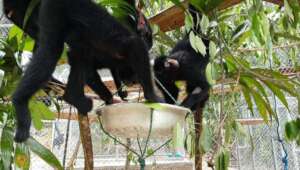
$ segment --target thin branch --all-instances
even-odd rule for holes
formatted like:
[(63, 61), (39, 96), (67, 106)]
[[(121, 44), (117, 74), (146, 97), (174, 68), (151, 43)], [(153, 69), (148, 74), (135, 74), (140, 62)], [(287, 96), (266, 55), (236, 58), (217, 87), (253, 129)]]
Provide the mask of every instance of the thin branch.
[(93, 170), (93, 150), (91, 137), (91, 133), (89, 125), (89, 121), (88, 116), (84, 116), (80, 114), (78, 114), (79, 120), (78, 119), (80, 131), (80, 135), (83, 148), (85, 160), (85, 170)]

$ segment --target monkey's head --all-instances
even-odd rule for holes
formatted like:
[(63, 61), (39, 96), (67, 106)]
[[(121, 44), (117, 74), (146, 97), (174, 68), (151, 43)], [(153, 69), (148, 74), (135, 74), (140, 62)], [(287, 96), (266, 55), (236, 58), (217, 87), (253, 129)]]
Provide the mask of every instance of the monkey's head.
[(152, 29), (149, 22), (148, 21), (144, 14), (143, 15), (141, 8), (143, 7), (136, 7), (135, 0), (127, 0), (127, 2), (130, 7), (130, 8), (127, 13), (128, 14), (126, 17), (127, 26), (129, 26), (131, 30), (135, 32), (145, 43), (147, 47), (148, 51), (149, 50), (152, 48), (153, 44)]
[(168, 57), (164, 56), (160, 56), (154, 60), (154, 69), (155, 75), (158, 79), (162, 80), (162, 79), (166, 80), (168, 79), (172, 79), (173, 76), (176, 76), (177, 72), (180, 67), (179, 62), (175, 59)]

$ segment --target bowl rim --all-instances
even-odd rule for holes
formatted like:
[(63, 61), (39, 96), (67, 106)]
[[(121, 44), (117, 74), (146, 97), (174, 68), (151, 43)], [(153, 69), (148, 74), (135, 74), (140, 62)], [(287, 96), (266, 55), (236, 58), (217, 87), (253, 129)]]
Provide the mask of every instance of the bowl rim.
[[(180, 106), (166, 103), (165, 103), (152, 103), (155, 104), (160, 104), (158, 105), (162, 106), (161, 110), (178, 110), (177, 112), (181, 112), (185, 114), (190, 113), (192, 113), (190, 109)], [(100, 108), (101, 111), (103, 111), (107, 109), (112, 108), (117, 106), (118, 107), (124, 107), (125, 110), (126, 106), (131, 106), (131, 107), (135, 105), (138, 106), (144, 106), (146, 108), (151, 108), (150, 106), (146, 106), (148, 105), (144, 103), (136, 103), (138, 102), (129, 103), (123, 102), (125, 103), (117, 103), (109, 105), (103, 106), (105, 107)], [(155, 109), (154, 107), (154, 110), (159, 110), (161, 109)]]

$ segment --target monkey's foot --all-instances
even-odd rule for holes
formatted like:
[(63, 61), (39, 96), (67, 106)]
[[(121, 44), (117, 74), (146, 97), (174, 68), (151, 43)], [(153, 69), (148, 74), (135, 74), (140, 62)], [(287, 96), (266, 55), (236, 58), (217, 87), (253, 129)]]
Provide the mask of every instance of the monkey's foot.
[(30, 134), (29, 129), (31, 128), (23, 128), (19, 127), (21, 128), (17, 128), (14, 139), (15, 141), (15, 142), (19, 143), (24, 142), (29, 138)]

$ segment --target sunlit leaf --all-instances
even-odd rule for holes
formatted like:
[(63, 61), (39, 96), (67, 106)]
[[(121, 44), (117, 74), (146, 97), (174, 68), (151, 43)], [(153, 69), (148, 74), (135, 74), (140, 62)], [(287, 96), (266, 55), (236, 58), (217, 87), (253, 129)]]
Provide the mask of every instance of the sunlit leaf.
[(25, 144), (21, 143), (17, 143), (16, 145), (15, 156), (14, 154), (15, 159), (15, 163), (17, 167), (23, 170), (29, 170), (30, 164), (30, 154), (29, 149)]
[(49, 165), (59, 170), (63, 170), (63, 168), (60, 162), (59, 161), (51, 151), (42, 145), (37, 141), (31, 137), (27, 139), (25, 143), (30, 149), (30, 150), (38, 156), (43, 160)]
[(230, 156), (230, 152), (228, 150), (222, 149), (221, 150), (217, 156), (215, 161), (216, 163), (216, 170), (228, 170), (229, 166)]
[(2, 128), (1, 143), (1, 158), (3, 161), (3, 165), (5, 169), (9, 169), (11, 168), (12, 160), (12, 155), (14, 151), (13, 142), (14, 142), (12, 133), (12, 129), (6, 126), (4, 126), (3, 130)]
[(215, 57), (217, 53), (217, 49), (216, 44), (212, 41), (210, 41), (209, 44), (209, 52), (210, 58), (212, 61)]
[(47, 120), (51, 120), (55, 119), (55, 117), (54, 113), (50, 111), (48, 107), (43, 103), (39, 101), (34, 100), (30, 100), (29, 104), (29, 108), (31, 112), (31, 115), (34, 126), (36, 129), (41, 130), (43, 126), (42, 120), (44, 119)]
[(254, 114), (253, 109), (253, 104), (251, 99), (250, 92), (249, 88), (246, 86), (242, 86), (242, 91), (246, 102), (248, 106), (248, 108), (252, 113), (253, 114)]
[(283, 103), (288, 110), (289, 110), (288, 102), (287, 101), (285, 97), (284, 93), (282, 93), (281, 89), (276, 86), (272, 83), (267, 81), (264, 81), (264, 82), (268, 87), (278, 98), (282, 103), (282, 105)]
[(206, 54), (206, 47), (201, 38), (196, 35), (192, 32), (190, 32), (189, 37), (189, 38), (191, 45), (195, 51), (200, 52), (204, 57)]
[(206, 34), (209, 26), (209, 20), (207, 16), (206, 15), (202, 15), (201, 23), (200, 24), (202, 33), (205, 34)]

